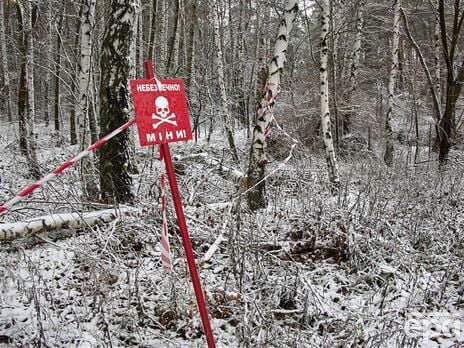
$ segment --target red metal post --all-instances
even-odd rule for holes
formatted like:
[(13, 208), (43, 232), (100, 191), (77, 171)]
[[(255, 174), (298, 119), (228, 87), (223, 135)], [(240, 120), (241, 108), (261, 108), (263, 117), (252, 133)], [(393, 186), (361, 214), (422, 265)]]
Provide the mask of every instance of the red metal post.
[[(161, 156), (163, 156), (166, 167), (166, 171), (173, 200), (178, 224), (182, 239), (183, 245), (185, 251), (188, 267), (194, 290), (200, 315), (208, 346), (208, 348), (216, 348), (215, 343), (204, 298), (200, 280), (198, 274), (192, 247), (184, 214), (180, 195), (172, 161), (169, 145), (166, 143), (160, 145)], [(144, 64), (146, 78), (150, 79), (154, 79), (154, 71), (152, 62), (148, 59)]]

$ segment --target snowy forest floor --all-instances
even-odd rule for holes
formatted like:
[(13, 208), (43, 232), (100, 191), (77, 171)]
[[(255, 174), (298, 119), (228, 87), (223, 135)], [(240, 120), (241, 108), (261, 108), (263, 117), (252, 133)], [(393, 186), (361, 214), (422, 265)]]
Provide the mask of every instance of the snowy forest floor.
[[(341, 159), (341, 188), (337, 197), (331, 195), (322, 158), (311, 156), (300, 149), (286, 167), (269, 178), (267, 185), (268, 208), (258, 212), (247, 211), (245, 200), (239, 198), (237, 184), (222, 177), (210, 166), (193, 162), (184, 165), (178, 177), (189, 227), (218, 347), (444, 347), (464, 345), (464, 191), (463, 164), (455, 160), (439, 172), (434, 161), (410, 167), (401, 165), (389, 170), (377, 159), (359, 154)], [(161, 223), (158, 201), (159, 165), (153, 150), (136, 148), (133, 158), (140, 172), (133, 177), (140, 215), (119, 218), (108, 224), (75, 230), (71, 229), (47, 232), (0, 245), (0, 346), (94, 347), (101, 346), (176, 347), (206, 347), (180, 239), (176, 230), (173, 209), (169, 209), (170, 230), (174, 261), (174, 273), (162, 271), (158, 245)], [(1, 217), (0, 222), (22, 221), (35, 216), (109, 208), (103, 205), (81, 202), (78, 170), (76, 166)], [(0, 201), (5, 201), (33, 180), (27, 176), (25, 159), (19, 155), (13, 126), (3, 124), (0, 140)], [(40, 126), (38, 140), (39, 158), (45, 174), (79, 151), (76, 147), (67, 147)], [(207, 145), (202, 137), (198, 143), (176, 144), (171, 148), (176, 155), (204, 152), (217, 159), (224, 159), (223, 144), (219, 137)], [(204, 255), (222, 232), (225, 239), (211, 258), (205, 262)], [(277, 160), (269, 165), (275, 169)]]

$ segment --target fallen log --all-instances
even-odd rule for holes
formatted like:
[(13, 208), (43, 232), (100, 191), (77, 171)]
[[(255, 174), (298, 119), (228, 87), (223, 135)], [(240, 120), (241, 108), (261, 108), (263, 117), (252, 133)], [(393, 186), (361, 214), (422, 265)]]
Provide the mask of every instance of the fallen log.
[(44, 232), (58, 229), (81, 228), (110, 222), (123, 216), (133, 215), (141, 212), (141, 209), (130, 207), (121, 207), (117, 208), (90, 212), (57, 214), (53, 214), (39, 217), (24, 221), (0, 224), (0, 242), (9, 241)]

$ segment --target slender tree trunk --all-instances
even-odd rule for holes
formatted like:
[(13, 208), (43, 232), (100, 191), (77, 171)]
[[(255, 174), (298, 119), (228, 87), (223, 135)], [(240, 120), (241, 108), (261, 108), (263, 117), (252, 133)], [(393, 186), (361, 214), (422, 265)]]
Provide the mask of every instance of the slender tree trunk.
[[(61, 117), (60, 112), (61, 114), (61, 87), (60, 89), (61, 81), (60, 75), (61, 69), (61, 47), (62, 45), (61, 36), (63, 25), (65, 9), (63, 5), (63, 11), (60, 16), (58, 20), (58, 34), (56, 37), (56, 45), (55, 68), (55, 78), (54, 101), (54, 129), (57, 134), (59, 134), (61, 126), (60, 122)], [(71, 128), (73, 124), (71, 120)]]
[[(435, 23), (434, 38), (434, 50), (435, 82), (435, 92), (438, 97), (440, 104), (442, 100), (441, 91), (441, 64), (442, 62), (440, 58), (441, 56), (440, 28), (439, 11), (438, 12), (439, 7), (437, 6)], [(438, 114), (436, 118), (439, 119), (441, 118), (441, 113), (438, 109)]]
[(37, 159), (35, 145), (34, 122), (35, 113), (33, 79), (33, 38), (32, 34), (33, 26), (33, 13), (32, 4), (28, 2), (18, 1), (16, 4), (18, 24), (22, 34), (21, 41), (19, 45), (23, 56), (21, 64), (20, 80), (18, 91), (18, 108), (19, 124), (20, 146), (22, 154), (26, 157), (30, 173), (34, 178), (40, 178), (40, 168)]
[(155, 46), (156, 30), (157, 26), (158, 6), (158, 0), (152, 0), (151, 4), (150, 13), (150, 33), (149, 37), (148, 54), (148, 59), (152, 61), (153, 61), (154, 55)]
[[(46, 69), (44, 85), (45, 87), (44, 97), (45, 101), (45, 124), (47, 128), (50, 124), (51, 114), (51, 107), (50, 103), (51, 97), (51, 80), (52, 82), (51, 73), (53, 67), (52, 48), (53, 44), (52, 39), (52, 27), (53, 23), (50, 19), (47, 24), (47, 36), (45, 45), (46, 57), (45, 69)], [(46, 18), (52, 19), (52, 2), (50, 1), (46, 6)]]
[[(129, 106), (127, 85), (130, 72), (129, 57), (134, 28), (133, 23), (135, 15), (139, 2), (135, 0), (112, 0), (110, 4), (110, 14), (103, 38), (100, 66), (101, 70), (100, 103), (100, 127), (102, 137), (128, 121)], [(100, 176), (102, 199), (106, 202), (129, 202), (134, 198), (131, 189), (132, 180), (129, 173), (128, 133), (124, 132), (110, 139), (100, 152)]]
[(365, 0), (359, 0), (358, 5), (357, 11), (356, 32), (355, 41), (353, 47), (352, 57), (351, 62), (349, 83), (346, 101), (350, 110), (345, 115), (343, 122), (343, 133), (345, 134), (349, 133), (351, 129), (351, 125), (353, 116), (355, 116), (355, 112), (351, 110), (351, 101), (354, 94), (357, 88), (357, 78), (361, 54), (361, 48), (363, 33), (364, 12), (365, 4)]
[(166, 62), (166, 72), (171, 72), (171, 70), (175, 70), (176, 66), (173, 65), (173, 62), (175, 54), (175, 47), (177, 43), (178, 45), (179, 35), (178, 30), (180, 17), (180, 13), (179, 9), (180, 5), (180, 0), (175, 0), (174, 5), (175, 5), (174, 10), (174, 25), (173, 32), (170, 38), (168, 48), (168, 54)]
[(242, 124), (247, 125), (247, 116), (246, 112), (247, 96), (247, 85), (245, 53), (245, 39), (246, 25), (247, 21), (245, 0), (240, 0), (239, 5), (239, 25), (236, 46), (236, 59), (237, 63), (234, 75), (237, 101), (238, 108), (237, 109), (238, 118)]
[(167, 14), (168, 4), (166, 4), (165, 0), (158, 0), (157, 21), (156, 27), (160, 29), (157, 32), (155, 43), (155, 47), (158, 47), (156, 56), (154, 57), (155, 65), (155, 69), (159, 72), (159, 76), (165, 74), (166, 70), (166, 54), (167, 44), (166, 46), (167, 38), (168, 18)]
[(452, 23), (451, 33), (447, 32), (446, 22), (445, 5), (444, 0), (439, 0), (439, 4), (438, 8), (440, 27), (440, 34), (444, 59), (447, 68), (446, 89), (446, 100), (444, 112), (439, 124), (440, 137), (439, 152), (439, 161), (441, 166), (447, 162), (449, 152), (455, 140), (454, 138), (456, 127), (455, 112), (456, 104), (464, 84), (464, 59), (459, 63), (455, 61), (458, 45), (462, 40), (460, 36), (464, 21), (464, 11), (461, 10), (459, 0), (454, 0)]
[[(135, 76), (137, 77), (141, 76), (142, 67), (143, 65), (143, 61), (147, 58), (144, 54), (145, 45), (144, 36), (144, 28), (143, 24), (144, 14), (142, 10), (140, 14), (139, 13), (139, 18), (137, 22), (137, 49), (136, 58), (135, 62), (136, 72)], [(152, 60), (152, 56), (150, 59)]]
[(192, 79), (194, 78), (194, 67), (195, 61), (194, 63), (195, 36), (195, 32), (198, 20), (197, 17), (197, 0), (190, 0), (191, 4), (190, 12), (191, 16), (189, 32), (188, 39), (188, 46), (186, 64), (186, 86), (189, 91), (192, 83)]
[(340, 119), (340, 115), (338, 111), (338, 90), (337, 85), (339, 78), (340, 73), (338, 68), (339, 66), (338, 62), (339, 60), (338, 54), (339, 48), (339, 41), (341, 34), (341, 30), (344, 24), (342, 18), (342, 12), (345, 6), (344, 1), (340, 1), (340, 8), (334, 9), (333, 3), (331, 0), (330, 5), (331, 33), (330, 37), (332, 38), (331, 42), (332, 46), (331, 51), (331, 58), (332, 66), (331, 64), (332, 101), (334, 114), (335, 124), (335, 145), (338, 152), (340, 141), (340, 123), (342, 123)]
[(0, 51), (2, 58), (2, 65), (4, 88), (4, 94), (6, 99), (7, 111), (7, 121), (12, 122), (13, 117), (12, 100), (12, 96), (10, 84), (10, 75), (8, 63), (8, 56), (6, 42), (6, 30), (4, 18), (5, 18), (4, 11), (4, 1), (0, 0)]
[(216, 58), (216, 65), (218, 77), (218, 82), (220, 90), (221, 100), (221, 111), (224, 129), (230, 150), (234, 161), (238, 161), (238, 156), (233, 136), (231, 120), (230, 113), (228, 109), (228, 97), (226, 91), (224, 74), (223, 57), (221, 46), (220, 29), (218, 16), (217, 12), (219, 9), (217, 5), (218, 1), (216, 1), (216, 6), (212, 9), (214, 26), (214, 39), (216, 51), (215, 60)]
[(197, 0), (191, 0), (190, 13), (191, 14), (190, 21), (190, 25), (188, 41), (189, 40), (187, 51), (187, 71), (186, 75), (187, 77), (186, 81), (187, 89), (191, 89), (190, 88), (192, 84), (192, 80), (194, 75), (195, 57), (193, 53), (195, 52), (195, 30), (197, 26), (198, 19), (197, 12)]
[[(73, 96), (77, 95), (76, 100), (73, 100), (74, 102), (73, 108), (71, 109), (70, 116), (70, 144), (74, 145), (78, 143), (78, 124), (79, 120), (77, 114), (80, 102), (80, 97), (77, 93), (78, 86), (79, 72), (79, 65), (81, 62), (79, 61), (73, 68), (73, 72), (71, 80), (71, 92)], [(79, 56), (80, 47), (79, 42), (80, 42), (82, 19), (86, 0), (81, 3), (79, 13), (79, 19), (77, 23), (76, 33), (74, 39), (74, 47), (76, 51), (75, 55)], [(60, 41), (58, 41), (57, 46), (58, 46)]]
[[(80, 29), (80, 62), (78, 68), (77, 80), (78, 86), (78, 96), (76, 106), (76, 116), (79, 126), (79, 133), (80, 145), (81, 151), (85, 149), (91, 144), (90, 127), (90, 94), (92, 45), (94, 21), (95, 19), (95, 0), (84, 0)], [(81, 172), (82, 190), (85, 198), (89, 200), (94, 201), (98, 199), (98, 188), (96, 182), (96, 173), (93, 162), (93, 155), (85, 157), (81, 160)]]
[(261, 99), (256, 122), (253, 132), (250, 153), (248, 171), (247, 173), (249, 190), (247, 195), (248, 205), (253, 210), (266, 207), (265, 188), (264, 177), (266, 161), (265, 154), (266, 134), (270, 127), (273, 116), (272, 111), (280, 86), (281, 76), (286, 58), (289, 37), (298, 11), (298, 0), (288, 0), (284, 13), (279, 25), (275, 44), (273, 57), (269, 65), (268, 73), (266, 82), (263, 88), (263, 94)]
[(89, 112), (90, 92), (91, 70), (92, 42), (92, 32), (94, 24), (95, 12), (95, 0), (84, 0), (84, 7), (81, 19), (80, 32), (80, 62), (78, 66), (77, 82), (78, 84), (78, 95), (76, 107), (76, 115), (79, 126), (79, 136), (81, 149), (87, 148), (90, 144)]
[(400, 19), (401, 0), (394, 0), (394, 5), (393, 9), (394, 13), (393, 28), (392, 51), (392, 60), (388, 88), (388, 97), (387, 114), (385, 120), (385, 143), (384, 162), (389, 166), (393, 165), (394, 149), (393, 129), (391, 124), (393, 112), (396, 77), (398, 72), (399, 50)]
[(335, 187), (339, 185), (339, 179), (338, 166), (333, 141), (331, 126), (329, 103), (328, 59), (328, 44), (330, 24), (330, 0), (321, 0), (322, 12), (321, 43), (320, 68), (320, 90), (321, 112), (321, 124), (324, 146), (329, 178), (330, 181)]

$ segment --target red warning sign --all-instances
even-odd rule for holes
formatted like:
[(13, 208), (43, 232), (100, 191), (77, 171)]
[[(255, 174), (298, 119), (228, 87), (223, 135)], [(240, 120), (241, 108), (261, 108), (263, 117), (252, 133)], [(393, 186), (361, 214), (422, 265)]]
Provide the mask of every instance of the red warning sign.
[(192, 135), (183, 81), (176, 79), (167, 79), (163, 80), (158, 80), (160, 83), (155, 80), (131, 80), (130, 83), (135, 111), (137, 124), (141, 146), (146, 146), (165, 143), (183, 141), (192, 139)]

